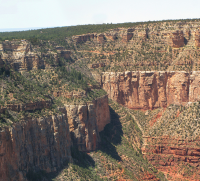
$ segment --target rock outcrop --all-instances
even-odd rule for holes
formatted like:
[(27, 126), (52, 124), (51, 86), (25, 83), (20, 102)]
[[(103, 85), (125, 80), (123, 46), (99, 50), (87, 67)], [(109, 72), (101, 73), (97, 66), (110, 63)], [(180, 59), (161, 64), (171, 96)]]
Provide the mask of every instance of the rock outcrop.
[(107, 95), (102, 97), (101, 97), (94, 100), (93, 102), (95, 109), (97, 124), (98, 130), (99, 132), (103, 131), (104, 127), (109, 123), (110, 123), (110, 113), (108, 103), (108, 97)]
[(200, 47), (200, 31), (196, 31), (195, 34), (195, 45), (196, 47)]
[(184, 105), (188, 102), (200, 101), (200, 98), (198, 92), (200, 91), (199, 84), (200, 77), (198, 72), (194, 72), (188, 73), (183, 71), (181, 72), (166, 72), (162, 71), (158, 72), (138, 71), (139, 72), (110, 73), (106, 72), (102, 74), (101, 84), (103, 89), (108, 93), (109, 98), (114, 100), (123, 105), (133, 109), (152, 109), (160, 107), (166, 107), (171, 104)]
[(79, 43), (88, 41), (92, 39), (94, 39), (94, 34), (83, 34), (85, 35), (81, 35), (73, 36), (72, 38), (75, 43)]
[(138, 37), (142, 37), (140, 38), (145, 39), (148, 37), (147, 30), (139, 32), (138, 33)]
[(36, 172), (43, 170), (47, 172), (47, 173), (56, 171), (64, 164), (71, 161), (71, 145), (77, 146), (80, 151), (91, 151), (96, 150), (100, 141), (99, 132), (103, 130), (106, 124), (110, 123), (110, 114), (108, 104), (108, 99), (107, 95), (102, 97), (98, 98), (92, 102), (84, 105), (66, 105), (62, 108), (58, 108), (62, 114), (38, 119), (31, 119), (23, 120), (17, 123), (15, 123), (10, 127), (4, 128), (0, 128), (0, 180), (5, 181), (13, 181), (17, 180), (22, 181), (26, 180), (27, 173), (32, 172)]
[(67, 115), (69, 124), (69, 128), (71, 133), (73, 144), (77, 145), (79, 150), (82, 151), (89, 151), (96, 150), (100, 141), (99, 134), (99, 132), (103, 130), (106, 124), (110, 123), (110, 114), (108, 104), (108, 99), (107, 95), (97, 99), (90, 103), (83, 105), (65, 105), (65, 107), (67, 111)]
[(37, 172), (40, 170), (45, 170), (46, 172), (50, 172), (55, 171), (61, 167), (65, 162), (71, 161), (71, 141), (67, 119), (64, 118), (64, 114), (59, 116), (51, 116), (46, 118), (27, 120), (12, 125), (12, 127), (1, 130), (0, 133), (0, 177), (2, 181), (13, 181), (17, 180), (21, 181), (26, 180), (26, 175), (29, 170), (33, 172)]
[(105, 67), (106, 65), (106, 63), (94, 63), (96, 64), (91, 64), (91, 66), (89, 67), (94, 68)]
[(111, 33), (106, 33), (104, 34), (107, 41), (115, 41), (117, 37), (117, 33), (115, 32)]
[[(179, 170), (180, 174), (181, 177), (182, 175), (183, 180), (189, 179), (190, 180), (199, 180), (200, 170), (199, 172), (200, 158), (200, 150), (199, 143), (200, 139), (198, 138), (194, 140), (192, 140), (186, 139), (188, 140), (173, 138), (167, 136), (163, 137), (145, 137), (143, 138), (144, 142), (143, 146), (141, 150), (144, 155), (151, 163), (153, 165), (158, 169), (171, 176), (171, 180), (177, 180), (177, 176), (174, 175), (174, 171)], [(192, 172), (194, 173), (187, 173), (184, 169), (180, 172), (179, 164), (180, 165), (189, 165), (193, 167)], [(194, 178), (196, 179), (190, 179), (192, 178), (190, 177)]]
[(12, 68), (16, 71), (21, 71), (26, 70), (24, 71), (35, 69), (45, 68), (44, 62), (37, 53), (32, 52), (32, 47), (30, 43), (28, 41), (24, 40), (19, 41), (17, 40), (9, 41), (7, 40), (3, 42), (0, 47), (0, 51), (2, 51), (1, 62)]
[(31, 45), (28, 41), (24, 40), (18, 41), (15, 40), (11, 41), (5, 40), (2, 44), (1, 48), (0, 49), (2, 49), (4, 51), (20, 52), (23, 52), (21, 53), (26, 52), (26, 53), (28, 52), (32, 49), (31, 46)]
[(0, 113), (4, 112), (2, 111), (5, 110), (7, 109), (8, 110), (20, 112), (21, 111), (30, 111), (39, 110), (47, 108), (50, 108), (52, 105), (52, 100), (42, 100), (44, 101), (39, 101), (30, 103), (18, 104), (8, 104), (4, 107), (0, 107)]
[(178, 48), (184, 46), (184, 40), (183, 31), (182, 31), (176, 30), (178, 31), (172, 32), (170, 34), (168, 40), (169, 45), (173, 47), (174, 48)]
[(105, 41), (104, 36), (105, 38), (104, 34), (100, 34), (96, 35), (97, 37), (97, 42), (100, 42), (98, 43), (103, 44)]
[(126, 43), (127, 42), (133, 37), (133, 33), (131, 32), (123, 32), (125, 33), (121, 34), (122, 42)]

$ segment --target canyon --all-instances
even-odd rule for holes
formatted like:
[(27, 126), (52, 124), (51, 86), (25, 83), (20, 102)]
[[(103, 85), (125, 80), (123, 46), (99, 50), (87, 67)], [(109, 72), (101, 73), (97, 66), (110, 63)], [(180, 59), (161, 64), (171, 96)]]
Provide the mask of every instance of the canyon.
[[(58, 172), (66, 165), (74, 162), (73, 169), (79, 164), (79, 158), (73, 158), (74, 154), (84, 155), (85, 162), (84, 169), (92, 170), (103, 179), (110, 179), (127, 180), (133, 177), (137, 180), (159, 180), (157, 169), (164, 173), (166, 178), (170, 180), (184, 179), (199, 180), (200, 155), (199, 136), (200, 117), (199, 113), (200, 89), (200, 30), (200, 20), (189, 21), (141, 23), (128, 26), (117, 26), (111, 29), (99, 29), (96, 33), (91, 29), (84, 30), (82, 35), (80, 30), (66, 37), (66, 31), (62, 38), (57, 39), (46, 37), (44, 35), (53, 36), (45, 29), (36, 36), (42, 39), (27, 36), (27, 40), (18, 38), (9, 40), (5, 39), (0, 43), (0, 74), (1, 78), (0, 113), (0, 181), (26, 181), (31, 173), (37, 174), (44, 170), (48, 174)], [(11, 121), (11, 115), (24, 114), (24, 119)], [(49, 112), (48, 116), (42, 114), (42, 110)], [(86, 180), (91, 180), (95, 177), (86, 177)], [(80, 152), (74, 152), (74, 147)], [(99, 175), (98, 170), (104, 170)], [(131, 169), (131, 175), (126, 175)], [(37, 89), (31, 90), (37, 85)]]
[[(145, 120), (144, 123), (140, 122), (141, 117), (137, 117), (139, 126), (142, 130), (142, 124), (148, 125), (143, 129), (143, 144), (141, 148), (143, 154), (153, 165), (164, 173), (172, 180), (176, 180), (178, 177), (173, 170), (177, 170), (181, 164), (183, 166), (189, 165), (193, 167), (196, 171), (191, 178), (187, 175), (191, 172), (182, 170), (180, 175), (183, 180), (189, 178), (187, 179), (195, 180), (199, 178), (199, 172), (198, 170), (200, 162), (199, 132), (194, 130), (200, 125), (193, 125), (194, 121), (193, 119), (198, 120), (198, 113), (193, 114), (194, 108), (189, 108), (198, 103), (200, 101), (199, 94), (199, 83), (200, 81), (199, 72), (180, 72), (176, 71), (172, 72), (141, 71), (135, 72), (127, 71), (125, 72), (110, 72), (102, 73), (101, 80), (102, 88), (108, 93), (108, 97), (113, 100), (124, 106), (134, 110), (139, 110), (146, 111), (144, 115), (148, 116), (148, 110), (156, 110), (160, 108), (163, 111), (156, 113), (154, 117), (149, 120)], [(187, 124), (191, 126), (191, 129), (182, 130)], [(178, 110), (172, 108), (171, 105), (176, 106), (181, 106)], [(182, 107), (183, 107), (189, 110), (185, 112), (181, 111)], [(190, 114), (197, 117), (191, 119)], [(188, 130), (191, 136), (186, 135)], [(178, 124), (176, 124), (176, 120), (180, 120)], [(172, 113), (171, 109), (175, 110), (173, 114)], [(199, 108), (197, 105), (197, 111)]]

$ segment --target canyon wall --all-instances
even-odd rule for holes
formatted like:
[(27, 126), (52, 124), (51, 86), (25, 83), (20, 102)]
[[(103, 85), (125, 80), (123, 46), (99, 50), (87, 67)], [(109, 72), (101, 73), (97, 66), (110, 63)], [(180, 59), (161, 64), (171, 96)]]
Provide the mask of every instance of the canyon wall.
[(31, 170), (36, 172), (40, 170), (44, 170), (48, 172), (56, 171), (63, 164), (67, 161), (71, 161), (71, 140), (69, 132), (69, 128), (67, 120), (64, 118), (64, 114), (59, 116), (52, 116), (45, 118), (28, 120), (12, 125), (12, 127), (1, 130), (0, 135), (0, 176), (1, 180), (8, 181), (21, 180), (25, 180), (27, 171)]
[(69, 124), (69, 128), (71, 133), (73, 144), (77, 145), (79, 150), (82, 151), (89, 151), (96, 150), (100, 141), (99, 134), (99, 132), (103, 130), (106, 124), (110, 123), (110, 113), (108, 103), (108, 95), (95, 99), (93, 102), (82, 105), (65, 105), (65, 107), (67, 111), (67, 116)]
[(199, 165), (200, 163), (200, 150), (199, 143), (200, 139), (198, 138), (194, 140), (188, 140), (190, 139), (185, 140), (183, 139), (171, 138), (168, 136), (162, 137), (143, 137), (144, 144), (142, 150), (143, 154), (145, 154), (147, 158), (153, 165), (170, 166), (179, 165), (178, 161), (186, 162), (195, 167)]
[(78, 147), (79, 151), (91, 151), (96, 150), (100, 141), (99, 132), (103, 130), (106, 124), (110, 123), (110, 115), (108, 103), (108, 96), (105, 96), (98, 98), (92, 102), (82, 105), (66, 105), (57, 109), (63, 114), (59, 115), (36, 119), (32, 118), (16, 123), (9, 127), (4, 128), (0, 128), (0, 180), (9, 181), (13, 181), (17, 180), (22, 181), (27, 180), (26, 175), (28, 171), (35, 172), (42, 170), (46, 171), (47, 173), (56, 171), (64, 164), (71, 161), (71, 146), (73, 145)]
[[(200, 179), (200, 171), (199, 167), (200, 163), (200, 148), (199, 144), (200, 138), (198, 137), (195, 139), (187, 139), (175, 138), (168, 136), (164, 136), (162, 137), (144, 137), (143, 139), (144, 143), (142, 149), (141, 149), (143, 154), (151, 163), (153, 165), (158, 169), (164, 173), (171, 180), (177, 180), (178, 177), (181, 180), (190, 180), (195, 181)], [(186, 170), (191, 167), (191, 171)]]
[(101, 85), (103, 89), (107, 92), (110, 99), (114, 100), (123, 105), (130, 108), (135, 109), (152, 109), (160, 107), (166, 107), (171, 104), (184, 105), (188, 102), (193, 102), (200, 101), (200, 95), (199, 97), (200, 89), (200, 77), (199, 72), (190, 72), (190, 73), (182, 71), (180, 72), (167, 72), (163, 71), (157, 72), (144, 71), (132, 72), (128, 71), (126, 72), (119, 73), (107, 72), (103, 73), (101, 77)]
[(184, 40), (184, 36), (183, 31), (178, 30), (174, 32), (170, 32), (170, 34), (168, 38), (168, 43), (171, 47), (176, 48), (183, 47), (185, 45)]

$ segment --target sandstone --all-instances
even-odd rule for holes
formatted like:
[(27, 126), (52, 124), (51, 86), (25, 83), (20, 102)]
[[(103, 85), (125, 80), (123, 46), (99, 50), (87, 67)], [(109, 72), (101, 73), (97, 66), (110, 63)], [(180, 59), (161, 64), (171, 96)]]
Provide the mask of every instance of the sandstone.
[(29, 111), (40, 110), (46, 108), (50, 108), (52, 105), (52, 100), (42, 100), (44, 101), (39, 101), (30, 103), (20, 104), (7, 104), (6, 107), (0, 107), (0, 111), (1, 113), (7, 109), (7, 110), (18, 111), (16, 112), (23, 111)]
[[(0, 128), (0, 180), (4, 181), (27, 180), (26, 175), (29, 170), (36, 173), (41, 170), (47, 171), (47, 173), (56, 171), (68, 162), (72, 162), (71, 153), (71, 146), (77, 146), (80, 151), (91, 151), (96, 150), (100, 141), (99, 132), (103, 130), (106, 124), (110, 123), (110, 115), (107, 96), (104, 96), (84, 105), (65, 105), (65, 107), (59, 107), (58, 110), (63, 114), (35, 119), (22, 120), (18, 123), (14, 123), (11, 127), (4, 128)], [(27, 111), (45, 107), (43, 104), (49, 103), (44, 101), (39, 103), (29, 103), (25, 105), (10, 105), (9, 109), (17, 111), (22, 109)], [(0, 112), (4, 111), (3, 107)]]
[(45, 61), (41, 59), (37, 53), (32, 52), (32, 47), (30, 43), (28, 41), (24, 40), (19, 41), (15, 40), (11, 41), (4, 41), (1, 46), (3, 50), (0, 62), (0, 66), (2, 66), (4, 64), (10, 68), (12, 68), (16, 71), (19, 71), (37, 69), (45, 68), (44, 62)]
[(71, 160), (71, 140), (69, 132), (68, 122), (63, 115), (58, 116), (54, 116), (46, 118), (30, 120), (27, 120), (23, 122), (14, 124), (13, 126), (4, 130), (0, 132), (0, 171), (0, 176), (1, 180), (9, 181), (22, 180), (26, 180), (26, 173), (30, 170), (37, 172), (39, 170), (44, 170), (48, 172), (54, 171), (58, 169), (66, 162)]
[(174, 48), (178, 48), (184, 46), (184, 40), (183, 31), (178, 30), (174, 32), (170, 32), (170, 34), (168, 38), (168, 44)]
[(66, 59), (71, 59), (71, 51), (69, 50), (61, 50), (59, 53), (61, 57), (65, 58)]
[(18, 40), (8, 41), (9, 40), (3, 42), (1, 48), (2, 46), (3, 51), (11, 51), (22, 52), (26, 52), (26, 53), (30, 51), (31, 49), (31, 44), (27, 41), (26, 40), (16, 41)]
[(200, 47), (200, 31), (196, 31), (195, 34), (195, 45), (196, 47)]
[(75, 43), (79, 43), (88, 41), (94, 39), (94, 34), (86, 34), (82, 35), (72, 36), (73, 41), (75, 41)]
[(130, 108), (137, 109), (152, 109), (160, 107), (166, 107), (170, 105), (170, 104), (185, 105), (189, 102), (199, 101), (200, 99), (198, 92), (200, 92), (199, 87), (199, 83), (198, 83), (200, 79), (199, 72), (194, 72), (188, 73), (183, 71), (181, 72), (166, 72), (162, 71), (158, 72), (148, 72), (138, 71), (138, 72), (106, 73), (102, 73), (101, 85), (104, 90), (108, 93), (109, 98), (114, 100), (121, 104)]
[(96, 64), (91, 64), (91, 68), (95, 68), (104, 67), (106, 66), (106, 63), (94, 63)]
[(104, 33), (105, 37), (107, 41), (115, 41), (117, 37), (117, 33), (113, 32), (115, 33)]
[(67, 115), (69, 124), (69, 128), (72, 136), (72, 140), (75, 145), (77, 145), (80, 151), (91, 151), (96, 150), (100, 141), (99, 134), (99, 132), (103, 130), (106, 124), (110, 123), (110, 114), (108, 104), (108, 99), (107, 95), (97, 99), (90, 103), (83, 105), (65, 105), (67, 111)]
[(121, 35), (122, 41), (122, 42), (126, 43), (127, 42), (133, 37), (133, 33), (131, 32), (125, 32)]
[[(195, 144), (199, 142), (199, 139), (195, 140), (182, 140), (176, 139), (178, 138), (156, 137), (144, 137), (144, 140), (146, 144), (143, 144), (142, 151), (142, 152), (146, 157), (152, 164), (159, 163), (160, 166), (172, 165), (170, 166), (181, 164), (178, 162), (184, 163), (189, 162), (187, 163), (192, 163), (191, 166), (193, 163), (198, 164), (196, 165), (200, 164), (200, 147)], [(176, 145), (180, 141), (183, 143), (180, 145)], [(168, 160), (168, 162), (164, 162), (161, 160)], [(187, 145), (190, 144), (190, 146)]]
[(142, 37), (140, 38), (145, 39), (148, 37), (147, 30), (143, 31), (138, 32), (138, 37)]
[(191, 33), (190, 29), (186, 29), (184, 32), (184, 36), (188, 41), (190, 39)]
[(97, 37), (97, 41), (101, 44), (103, 44), (105, 41), (104, 34), (98, 34)]
[(108, 97), (107, 95), (102, 97), (101, 97), (94, 100), (93, 103), (95, 108), (96, 116), (98, 130), (99, 132), (103, 131), (104, 127), (109, 123), (110, 123), (110, 113), (108, 103)]

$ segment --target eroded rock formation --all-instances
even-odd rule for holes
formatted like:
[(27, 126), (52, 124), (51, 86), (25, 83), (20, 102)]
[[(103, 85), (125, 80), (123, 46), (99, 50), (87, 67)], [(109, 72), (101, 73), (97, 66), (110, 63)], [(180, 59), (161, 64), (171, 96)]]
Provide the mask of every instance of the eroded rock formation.
[(200, 47), (200, 31), (196, 31), (195, 34), (195, 45), (196, 47)]
[(123, 32), (125, 33), (121, 34), (122, 42), (126, 43), (127, 42), (133, 37), (133, 33), (131, 32)]
[(94, 39), (94, 34), (83, 34), (85, 35), (81, 35), (73, 36), (72, 39), (76, 42), (74, 43), (79, 43), (88, 41), (92, 39)]
[(47, 172), (47, 173), (57, 171), (64, 163), (71, 161), (71, 145), (77, 146), (80, 151), (92, 151), (96, 149), (100, 141), (99, 136), (99, 132), (103, 130), (106, 124), (110, 123), (110, 114), (108, 104), (108, 99), (107, 95), (102, 97), (98, 98), (92, 102), (84, 105), (66, 105), (62, 108), (58, 108), (62, 114), (38, 119), (27, 118), (27, 119), (14, 124), (10, 127), (4, 128), (0, 128), (0, 180), (9, 181), (13, 181), (17, 180), (22, 181), (26, 180), (27, 171), (36, 172), (43, 170)]
[(198, 93), (200, 91), (199, 84), (200, 77), (199, 72), (195, 72), (189, 73), (183, 71), (181, 72), (163, 72), (165, 71), (155, 72), (141, 71), (139, 72), (107, 73), (103, 73), (101, 83), (102, 87), (108, 94), (110, 98), (125, 106), (135, 109), (151, 109), (161, 107), (166, 107), (171, 104), (184, 105), (188, 102), (192, 102), (200, 100)]
[(79, 150), (82, 151), (89, 151), (94, 150), (97, 148), (98, 144), (100, 141), (99, 136), (99, 132), (103, 130), (106, 124), (110, 123), (110, 114), (108, 104), (108, 99), (107, 95), (97, 99), (90, 103), (83, 105), (65, 105), (67, 111), (67, 115), (69, 124), (69, 128), (72, 136), (73, 143), (78, 146)]
[(184, 46), (184, 40), (183, 31), (176, 30), (178, 31), (172, 32), (170, 33), (168, 41), (169, 45), (175, 48), (178, 48)]
[[(179, 139), (167, 136), (162, 136), (164, 137), (144, 137), (144, 143), (142, 148), (142, 152), (144, 155), (151, 163), (153, 165), (168, 176), (169, 176), (170, 180), (177, 180), (177, 178), (181, 178), (181, 180), (199, 180), (200, 170), (199, 171), (200, 159), (200, 155), (199, 138), (190, 140)], [(184, 166), (189, 165), (189, 167), (192, 167), (192, 173), (187, 171), (183, 169), (183, 164)], [(182, 165), (182, 171), (181, 169), (180, 165), (181, 167)]]
[(0, 131), (0, 176), (1, 180), (9, 181), (20, 180), (18, 181), (26, 180), (26, 173), (31, 170), (36, 172), (40, 170), (44, 170), (48, 172), (56, 171), (63, 164), (71, 159), (71, 139), (70, 137), (67, 119), (64, 118), (64, 114), (59, 116), (51, 116), (47, 118), (35, 119), (28, 120), (15, 124), (11, 127)]

